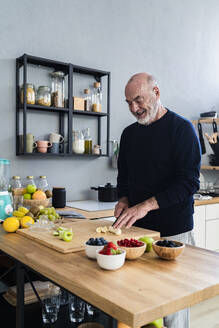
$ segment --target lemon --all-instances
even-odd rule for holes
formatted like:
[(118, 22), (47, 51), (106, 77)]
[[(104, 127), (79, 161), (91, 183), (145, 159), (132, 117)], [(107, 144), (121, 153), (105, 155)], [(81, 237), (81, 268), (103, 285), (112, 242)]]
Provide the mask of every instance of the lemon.
[(14, 232), (19, 228), (20, 224), (18, 218), (14, 217), (9, 217), (5, 219), (3, 223), (3, 227), (6, 232)]
[(24, 213), (24, 215), (28, 213), (30, 211), (25, 207), (20, 207), (19, 206), (18, 211)]
[(20, 219), (21, 227), (24, 228), (28, 228), (30, 224), (34, 224), (35, 223), (32, 217), (28, 216), (24, 216), (24, 217)]

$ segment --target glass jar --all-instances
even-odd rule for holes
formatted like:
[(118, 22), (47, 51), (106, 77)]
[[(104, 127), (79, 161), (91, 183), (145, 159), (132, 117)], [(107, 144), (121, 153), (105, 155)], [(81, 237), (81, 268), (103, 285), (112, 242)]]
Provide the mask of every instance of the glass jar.
[[(27, 83), (26, 86), (26, 103), (29, 104), (35, 104), (36, 93), (35, 90), (35, 86), (32, 84)], [(20, 99), (22, 105), (24, 102), (24, 85), (23, 84), (21, 88)]]
[(91, 98), (90, 91), (89, 89), (84, 89), (84, 110), (87, 111), (91, 111), (92, 109), (92, 102)]
[(83, 154), (85, 150), (85, 146), (84, 139), (83, 135), (81, 131), (73, 131), (73, 135), (72, 148), (73, 152), (77, 154)]
[(56, 72), (51, 73), (51, 81), (52, 87), (51, 100), (52, 106), (57, 107), (64, 107), (65, 91), (65, 77), (64, 79), (65, 74), (64, 73), (60, 71), (56, 71)]
[(39, 86), (37, 91), (37, 95), (36, 98), (37, 104), (44, 106), (51, 106), (51, 89), (47, 86)]
[(49, 189), (48, 183), (47, 181), (47, 177), (45, 176), (40, 176), (39, 178), (38, 185), (38, 189), (43, 190), (41, 191), (45, 191)]
[(11, 182), (11, 190), (13, 194), (17, 192), (16, 191), (17, 189), (21, 189), (22, 188), (22, 184), (20, 176), (13, 176)]
[(36, 187), (36, 184), (34, 180), (34, 176), (27, 176), (26, 179), (25, 183), (25, 187), (28, 185), (35, 185)]
[(92, 111), (97, 112), (101, 112), (102, 95), (101, 87), (100, 86), (100, 82), (94, 82), (93, 87), (94, 85), (94, 89), (92, 97)]

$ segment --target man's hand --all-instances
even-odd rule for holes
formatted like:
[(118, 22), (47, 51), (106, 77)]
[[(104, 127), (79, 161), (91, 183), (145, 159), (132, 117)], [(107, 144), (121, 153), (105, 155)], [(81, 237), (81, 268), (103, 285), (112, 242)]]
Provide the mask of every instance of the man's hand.
[(122, 212), (128, 208), (129, 204), (128, 202), (128, 198), (126, 197), (121, 197), (123, 198), (119, 199), (118, 203), (116, 205), (114, 213), (114, 215), (117, 219), (121, 214)]
[(149, 199), (132, 207), (124, 209), (122, 213), (114, 224), (113, 226), (116, 228), (121, 228), (125, 226), (126, 228), (130, 228), (136, 221), (144, 217), (148, 214), (149, 211), (160, 208), (155, 198), (153, 197)]

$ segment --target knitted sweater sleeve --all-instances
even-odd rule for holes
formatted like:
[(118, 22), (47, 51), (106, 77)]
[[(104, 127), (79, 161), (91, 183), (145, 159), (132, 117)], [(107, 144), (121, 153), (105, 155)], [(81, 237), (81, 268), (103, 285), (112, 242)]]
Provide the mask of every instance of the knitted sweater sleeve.
[(118, 173), (117, 180), (118, 196), (119, 200), (121, 197), (128, 197), (128, 169), (127, 164), (126, 147), (127, 143), (125, 130), (124, 130), (121, 136), (119, 151), (118, 162)]
[(199, 180), (200, 168), (201, 154), (199, 141), (196, 134), (194, 128), (190, 122), (184, 121), (176, 130), (173, 137), (173, 158), (175, 169), (175, 174), (174, 178), (172, 182), (167, 189), (161, 192), (156, 195), (154, 195), (157, 201), (160, 208), (166, 208), (174, 205), (178, 203), (182, 202), (187, 198), (192, 196), (199, 188)]

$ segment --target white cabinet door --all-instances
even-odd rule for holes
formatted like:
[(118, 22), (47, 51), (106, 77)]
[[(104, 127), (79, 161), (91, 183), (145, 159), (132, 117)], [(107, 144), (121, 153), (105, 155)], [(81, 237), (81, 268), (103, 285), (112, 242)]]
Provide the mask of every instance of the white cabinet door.
[(210, 205), (206, 205), (206, 221), (211, 220), (219, 219), (219, 204), (208, 204)]
[(194, 235), (197, 248), (198, 247), (204, 248), (206, 247), (205, 238), (205, 205), (200, 205), (202, 206), (195, 206), (194, 209)]
[(215, 220), (210, 220), (206, 222), (206, 248), (212, 250), (219, 250), (219, 219)]

